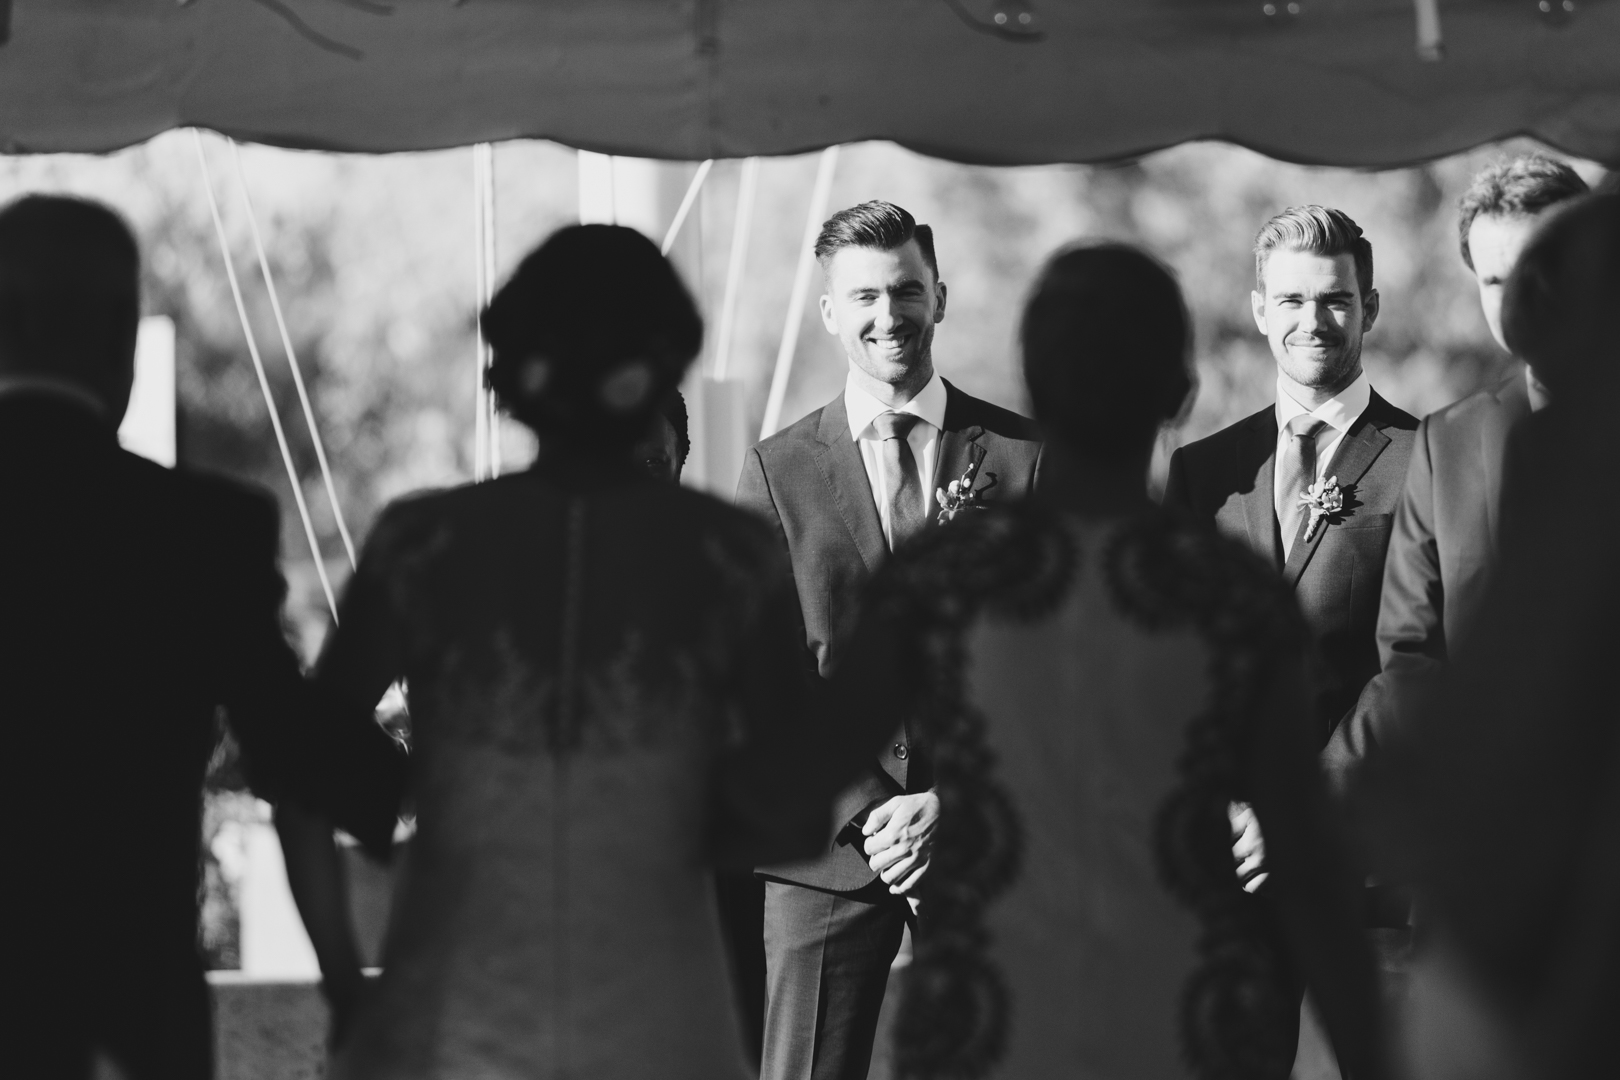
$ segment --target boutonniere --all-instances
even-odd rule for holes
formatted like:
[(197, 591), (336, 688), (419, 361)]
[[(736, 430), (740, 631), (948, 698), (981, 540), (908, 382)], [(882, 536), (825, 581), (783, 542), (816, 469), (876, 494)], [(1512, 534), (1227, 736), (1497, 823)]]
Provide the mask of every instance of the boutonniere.
[(971, 509), (983, 509), (982, 494), (995, 486), (997, 478), (994, 472), (986, 473), (987, 483), (977, 488), (973, 487), (979, 465), (975, 463), (970, 463), (960, 478), (952, 481), (944, 488), (936, 488), (936, 500), (940, 508), (937, 517), (938, 524), (944, 524), (952, 520), (958, 514)]
[(1338, 484), (1336, 477), (1329, 477), (1308, 487), (1300, 496), (1300, 501), (1309, 508), (1310, 515), (1304, 537), (1304, 541), (1309, 541), (1323, 520), (1331, 520), (1344, 509), (1345, 494)]

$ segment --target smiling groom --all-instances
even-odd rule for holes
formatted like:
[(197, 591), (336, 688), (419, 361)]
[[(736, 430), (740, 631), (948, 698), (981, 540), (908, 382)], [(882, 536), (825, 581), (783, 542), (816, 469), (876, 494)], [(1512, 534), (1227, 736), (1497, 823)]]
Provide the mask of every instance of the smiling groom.
[[(939, 275), (931, 230), (893, 203), (868, 202), (840, 212), (825, 223), (815, 249), (826, 283), (820, 306), (826, 329), (838, 338), (849, 362), (845, 389), (825, 406), (752, 448), (746, 458), (736, 500), (774, 526), (790, 557), (806, 633), (806, 671), (812, 687), (831, 674), (848, 639), (861, 587), (890, 553), (939, 519), (935, 492), (971, 470), (980, 501), (1020, 497), (1033, 488), (1041, 448), (1032, 421), (965, 394), (934, 372), (931, 349), (934, 329), (945, 317), (947, 290)], [(897, 716), (893, 738), (870, 768), (835, 805), (835, 831), (823, 856), (805, 863), (765, 868), (764, 933), (767, 984), (762, 1075), (766, 1080), (865, 1080), (890, 967), (913, 914), (908, 898), (928, 869), (931, 839), (939, 810), (926, 746), (917, 746)]]

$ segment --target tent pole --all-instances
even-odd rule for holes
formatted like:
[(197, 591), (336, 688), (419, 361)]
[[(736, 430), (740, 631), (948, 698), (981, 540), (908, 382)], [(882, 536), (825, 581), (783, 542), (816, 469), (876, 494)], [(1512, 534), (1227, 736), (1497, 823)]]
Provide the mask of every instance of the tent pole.
[(751, 157), (743, 162), (726, 279), (719, 321), (713, 377), (717, 382), (727, 379), (733, 337), (738, 295), (746, 261), (748, 243), (750, 236), (759, 168), (759, 158)]
[(485, 144), (475, 144), (472, 149), (473, 176), (472, 181), (473, 207), (475, 340), (474, 433), (473, 477), (475, 482), (487, 479), (488, 413), (486, 400), (485, 371), (486, 367), (482, 315), (486, 295), (484, 245), (484, 197)]
[(821, 156), (807, 217), (785, 323), (773, 374), (760, 434), (762, 440), (778, 431), (780, 418), (814, 266), (814, 244), (826, 215), (839, 148), (835, 145), (826, 148)]
[[(482, 252), (483, 262), (482, 275), (483, 291), (479, 301), (481, 309), (491, 302), (495, 290), (497, 245), (496, 224), (496, 149), (494, 144), (484, 144), (485, 152), (481, 214), (483, 229)], [(485, 395), (488, 472), (491, 477), (500, 477), (502, 469), (502, 458), (500, 444), (501, 421), (494, 393), (486, 388)], [(481, 341), (482, 367), (486, 373), (493, 361), (492, 350), (487, 341)]]
[(265, 283), (274, 316), (312, 443), (337, 528), (352, 570), (357, 564), (355, 549), (340, 506), (320, 433), (272, 276), (251, 195), (239, 145), (234, 139), (228, 139), (233, 155), (244, 207), (247, 213), (261, 274)]
[(273, 430), (319, 579), (335, 626), (338, 621), (337, 607), (307, 504), (303, 494), (301, 484), (279, 416), (267, 376), (246, 309), (230, 252), (228, 241), (213, 188), (212, 180), (200, 129), (193, 128), (194, 140), (215, 233), (225, 267), (229, 285), (246, 340), (250, 356), (267, 409)]

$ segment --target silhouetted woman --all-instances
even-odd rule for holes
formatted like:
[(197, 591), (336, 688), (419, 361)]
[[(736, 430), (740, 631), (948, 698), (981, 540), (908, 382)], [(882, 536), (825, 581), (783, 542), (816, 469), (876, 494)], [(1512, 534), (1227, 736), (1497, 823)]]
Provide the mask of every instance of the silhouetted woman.
[(702, 326), (688, 293), (654, 245), (628, 228), (585, 226), (564, 228), (524, 260), (484, 315), (495, 359), (488, 379), (506, 409), (540, 437), (540, 459), (528, 472), (396, 502), (378, 519), (318, 667), (318, 680), (368, 708), (394, 679), (408, 680), (417, 829), (395, 898), (380, 984), (342, 1036), (334, 1077), (740, 1077), (745, 1070), (714, 902), (712, 866), (812, 854), (825, 842), (830, 796), (888, 729), (863, 740), (835, 717), (819, 724), (813, 748), (802, 719), (803, 645), (785, 556), (760, 524), (721, 502), (652, 477), (631, 453), (698, 350)]

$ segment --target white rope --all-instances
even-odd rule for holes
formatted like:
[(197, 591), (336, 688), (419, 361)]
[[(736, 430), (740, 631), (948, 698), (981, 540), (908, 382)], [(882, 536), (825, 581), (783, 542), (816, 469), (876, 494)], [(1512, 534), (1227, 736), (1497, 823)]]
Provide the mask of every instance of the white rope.
[(762, 440), (778, 431), (789, 376), (793, 362), (814, 265), (814, 244), (826, 214), (839, 148), (835, 145), (826, 148), (821, 157), (807, 215), (799, 259), (760, 434)]
[(755, 201), (760, 159), (751, 156), (743, 163), (726, 280), (719, 322), (713, 377), (716, 381), (723, 381), (727, 378), (734, 333), (738, 295), (745, 267)]
[(314, 528), (276, 406), (247, 312), (230, 253), (228, 241), (213, 188), (211, 175), (200, 130), (193, 128), (193, 134), (209, 208), (234, 301), (284, 465), (288, 475), (297, 507), (321, 585), (335, 625), (338, 619), (335, 597), (325, 568)]
[(313, 446), (335, 522), (352, 570), (357, 566), (356, 551), (340, 506), (320, 433), (279, 300), (259, 227), (239, 146), (234, 139), (227, 139), (232, 149), (240, 188), (262, 277), (265, 283), (275, 320)]
[(474, 481), (485, 480), (489, 474), (488, 453), (490, 442), (488, 435), (489, 413), (487, 401), (489, 393), (485, 383), (487, 360), (482, 318), (488, 287), (485, 279), (486, 263), (484, 254), (485, 234), (484, 218), (485, 172), (487, 143), (473, 146), (473, 208), (475, 295), (474, 300), (475, 326), (474, 447)]
[(700, 164), (667, 231), (660, 248), (662, 254), (667, 256), (679, 234), (691, 209), (695, 202), (713, 165), (713, 159), (707, 159)]

